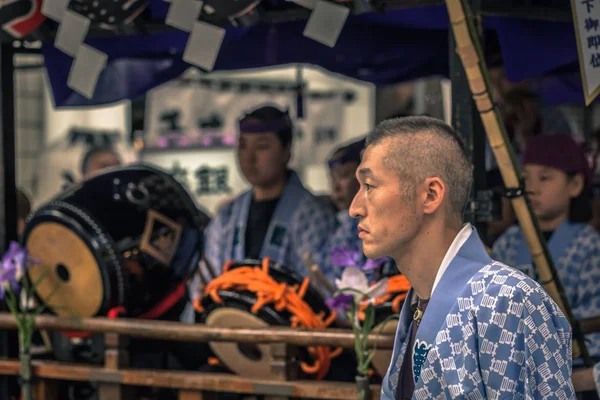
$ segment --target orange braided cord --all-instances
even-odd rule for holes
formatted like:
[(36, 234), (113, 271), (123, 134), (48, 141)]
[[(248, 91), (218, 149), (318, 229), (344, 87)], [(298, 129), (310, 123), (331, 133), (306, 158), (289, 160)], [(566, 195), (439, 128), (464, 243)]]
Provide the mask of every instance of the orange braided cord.
[[(336, 312), (331, 312), (329, 317), (325, 319), (324, 313), (316, 314), (303, 298), (309, 286), (310, 280), (306, 277), (301, 284), (292, 286), (275, 281), (269, 274), (269, 258), (264, 258), (261, 267), (243, 266), (230, 270), (232, 263), (228, 263), (224, 268), (224, 273), (207, 284), (204, 290), (204, 296), (209, 296), (215, 303), (219, 304), (223, 302), (218, 293), (223, 290), (244, 291), (253, 292), (256, 296), (256, 301), (250, 310), (256, 314), (262, 307), (272, 304), (277, 311), (285, 310), (291, 314), (290, 325), (294, 327), (311, 328), (326, 328), (336, 319)], [(307, 349), (314, 362), (312, 366), (302, 361), (301, 366), (304, 372), (311, 374), (315, 374), (317, 379), (322, 379), (326, 374), (330, 366), (331, 358), (335, 357), (341, 353), (342, 349), (332, 350), (328, 347), (321, 346), (317, 347), (311, 346)], [(197, 299), (194, 305), (197, 310), (203, 309), (200, 304), (201, 299)]]
[(402, 303), (405, 299), (410, 288), (410, 284), (407, 278), (403, 275), (396, 275), (388, 279), (388, 283), (385, 296), (369, 300), (364, 300), (359, 307), (358, 316), (361, 321), (364, 321), (366, 308), (369, 304), (376, 306), (392, 300), (392, 311), (395, 313), (400, 313)]

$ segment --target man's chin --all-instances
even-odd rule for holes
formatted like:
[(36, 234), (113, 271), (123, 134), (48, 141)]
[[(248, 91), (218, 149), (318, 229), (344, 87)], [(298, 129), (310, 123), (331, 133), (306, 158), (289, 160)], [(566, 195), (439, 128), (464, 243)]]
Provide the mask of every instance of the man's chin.
[(376, 249), (370, 248), (367, 244), (367, 247), (363, 242), (363, 252), (365, 256), (369, 259), (374, 260), (380, 258), (385, 256), (379, 253), (382, 253), (376, 250), (378, 249)]

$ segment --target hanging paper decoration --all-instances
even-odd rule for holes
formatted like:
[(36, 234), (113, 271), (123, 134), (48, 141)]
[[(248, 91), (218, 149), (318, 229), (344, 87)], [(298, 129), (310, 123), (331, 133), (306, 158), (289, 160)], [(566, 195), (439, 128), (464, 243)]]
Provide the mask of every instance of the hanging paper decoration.
[(112, 29), (131, 22), (145, 9), (147, 2), (146, 0), (54, 0), (44, 0), (41, 10), (42, 14), (60, 23), (54, 43), (57, 48), (73, 58), (67, 84), (72, 89), (89, 99), (93, 97), (98, 80), (107, 63), (108, 55), (84, 43), (87, 34), (91, 26), (107, 29)]

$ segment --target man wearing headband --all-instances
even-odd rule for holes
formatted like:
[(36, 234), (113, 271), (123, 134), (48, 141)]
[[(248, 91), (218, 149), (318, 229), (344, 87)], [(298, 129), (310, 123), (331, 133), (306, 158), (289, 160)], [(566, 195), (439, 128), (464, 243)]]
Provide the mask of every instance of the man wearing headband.
[(252, 188), (221, 208), (206, 230), (205, 255), (217, 274), (221, 272), (224, 264), (230, 260), (261, 259), (268, 257), (275, 261), (307, 277), (309, 272), (303, 258), (307, 252), (311, 254), (314, 262), (321, 266), (322, 272), (328, 277), (327, 247), (328, 237), (335, 228), (335, 216), (332, 210), (323, 204), (304, 187), (296, 173), (288, 168), (291, 155), (293, 127), (288, 113), (271, 106), (263, 106), (243, 116), (239, 123), (239, 140), (237, 152), (240, 169)]
[(331, 196), (332, 201), (338, 211), (347, 211), (353, 199), (359, 188), (359, 184), (355, 176), (356, 169), (360, 163), (361, 154), (365, 144), (365, 137), (359, 140), (339, 148), (334, 152), (328, 163), (332, 185)]

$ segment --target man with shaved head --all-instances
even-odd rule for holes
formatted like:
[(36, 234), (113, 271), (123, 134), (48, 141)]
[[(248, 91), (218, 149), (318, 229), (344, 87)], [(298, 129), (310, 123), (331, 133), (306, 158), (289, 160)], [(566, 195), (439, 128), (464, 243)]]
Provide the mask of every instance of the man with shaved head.
[(517, 270), (490, 259), (475, 229), (462, 221), (472, 179), (471, 166), (459, 136), (452, 128), (441, 121), (427, 117), (407, 117), (383, 121), (367, 138), (365, 151), (357, 172), (360, 188), (350, 207), (350, 215), (359, 219), (359, 233), (365, 255), (372, 259), (388, 256), (394, 259), (401, 273), (407, 277), (412, 286), (401, 312), (391, 364), (382, 384), (381, 399), (547, 399), (574, 398), (571, 376), (571, 331), (569, 323), (555, 303), (536, 282)]

